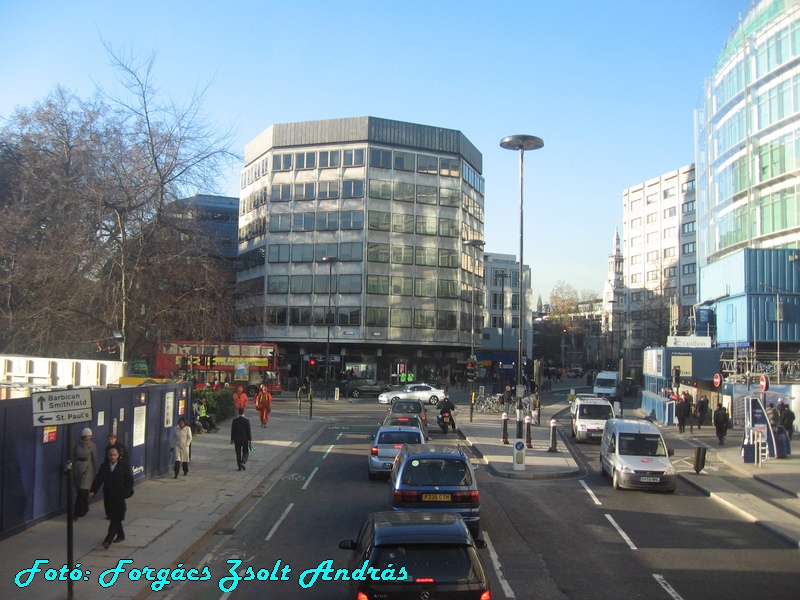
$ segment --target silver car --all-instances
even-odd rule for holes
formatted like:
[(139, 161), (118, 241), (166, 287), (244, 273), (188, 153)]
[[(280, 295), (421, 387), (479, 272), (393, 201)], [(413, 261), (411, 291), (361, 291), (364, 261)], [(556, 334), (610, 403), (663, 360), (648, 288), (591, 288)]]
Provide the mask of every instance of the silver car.
[(398, 400), (419, 400), (434, 405), (438, 403), (441, 399), (449, 397), (446, 391), (427, 384), (411, 384), (399, 390), (390, 390), (379, 395), (378, 399), (380, 403), (393, 403)]
[(393, 468), (394, 460), (401, 449), (407, 444), (425, 444), (425, 435), (418, 427), (410, 426), (382, 426), (375, 435), (369, 437), (373, 441), (368, 458), (368, 475), (370, 479), (374, 479), (380, 474), (389, 474)]

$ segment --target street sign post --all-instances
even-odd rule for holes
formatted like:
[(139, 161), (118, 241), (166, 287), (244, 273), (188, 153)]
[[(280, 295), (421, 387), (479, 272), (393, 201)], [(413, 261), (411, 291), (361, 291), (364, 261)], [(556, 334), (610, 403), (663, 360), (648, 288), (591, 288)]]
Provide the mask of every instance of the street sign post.
[(91, 395), (91, 389), (73, 389), (36, 393), (32, 395), (33, 411), (33, 427), (40, 427), (56, 425), (64, 425), (92, 421), (93, 415)]

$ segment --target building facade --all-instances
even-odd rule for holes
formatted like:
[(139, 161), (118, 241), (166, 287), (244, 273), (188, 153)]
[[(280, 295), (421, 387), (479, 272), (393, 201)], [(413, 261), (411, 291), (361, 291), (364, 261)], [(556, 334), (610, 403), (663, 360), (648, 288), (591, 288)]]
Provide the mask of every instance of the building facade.
[(698, 196), (698, 259), (701, 267), (745, 247), (756, 248), (797, 248), (800, 240), (800, 3), (796, 0), (762, 0), (737, 26), (727, 41), (704, 87), (703, 103), (696, 113)]
[(247, 324), (237, 332), (237, 339), (277, 342), (284, 352), (290, 378), (319, 377), (329, 357), (329, 376), (370, 376), (385, 381), (397, 381), (401, 372), (413, 371), (418, 380), (451, 376), (459, 361), (465, 361), (482, 324), (483, 278), (484, 187), (481, 152), (459, 131), (369, 117), (272, 125), (246, 146), (241, 185), (239, 228), (239, 306)]
[[(609, 258), (609, 274), (604, 295), (604, 330), (608, 332), (614, 358), (623, 358), (627, 366), (640, 372), (643, 348), (664, 345), (668, 335), (687, 335), (694, 331), (695, 306), (697, 302), (697, 230), (694, 165), (689, 165), (623, 190), (623, 227), (621, 251), (616, 240), (614, 250)], [(620, 254), (622, 271), (620, 276)]]

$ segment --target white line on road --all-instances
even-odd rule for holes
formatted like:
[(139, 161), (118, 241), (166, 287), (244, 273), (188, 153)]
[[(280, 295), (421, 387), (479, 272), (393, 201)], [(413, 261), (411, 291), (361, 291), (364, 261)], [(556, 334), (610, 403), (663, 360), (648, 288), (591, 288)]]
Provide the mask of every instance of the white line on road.
[(324, 454), (322, 458), (326, 458), (327, 456), (331, 451), (333, 447), (333, 444), (330, 444), (328, 448)]
[(632, 550), (637, 550), (637, 548), (628, 536), (621, 528), (616, 522), (611, 515), (607, 514), (606, 513), (606, 517), (626, 542)]
[(288, 514), (293, 507), (294, 503), (290, 503), (285, 510), (281, 516), (272, 528), (265, 539), (265, 541), (269, 541), (273, 535), (277, 530), (279, 526)]
[(516, 596), (502, 573), (502, 568), (500, 564), (499, 558), (490, 540), (489, 534), (484, 530), (483, 535), (484, 541), (486, 542), (490, 557), (505, 597), (511, 599), (517, 598)]
[(600, 505), (602, 504), (596, 496), (589, 487), (583, 480), (579, 480), (580, 483), (584, 488), (593, 500), (596, 505)]
[(675, 600), (684, 600), (665, 579), (662, 575), (658, 574), (653, 574), (653, 576), (656, 580), (669, 595)]
[(301, 488), (301, 490), (305, 490), (313, 477), (318, 470), (319, 467), (315, 467), (304, 484)]

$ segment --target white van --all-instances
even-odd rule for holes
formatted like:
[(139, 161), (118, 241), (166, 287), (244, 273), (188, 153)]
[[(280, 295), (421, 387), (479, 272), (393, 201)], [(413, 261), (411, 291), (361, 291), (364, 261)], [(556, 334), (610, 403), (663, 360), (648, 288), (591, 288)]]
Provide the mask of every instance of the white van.
[(593, 393), (597, 396), (607, 397), (612, 402), (621, 398), (619, 373), (611, 371), (598, 372), (594, 382)]
[(586, 441), (593, 441), (600, 442), (605, 424), (608, 419), (614, 418), (614, 411), (610, 402), (603, 398), (596, 397), (590, 398), (578, 397), (573, 401), (572, 422), (573, 436), (577, 442)]
[(674, 454), (673, 449), (668, 449), (658, 428), (650, 422), (639, 419), (611, 419), (606, 422), (601, 440), (600, 459), (601, 475), (611, 475), (613, 488), (648, 489), (660, 490), (671, 493), (675, 491), (677, 477), (675, 469), (668, 457)]

